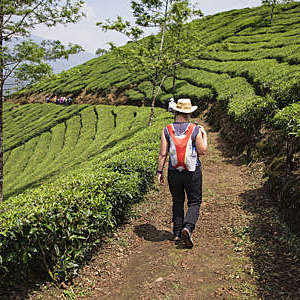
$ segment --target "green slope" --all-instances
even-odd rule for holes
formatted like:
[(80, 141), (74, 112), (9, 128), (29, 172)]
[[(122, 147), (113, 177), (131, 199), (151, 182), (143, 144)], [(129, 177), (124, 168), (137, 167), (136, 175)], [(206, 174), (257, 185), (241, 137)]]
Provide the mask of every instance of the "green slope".
[[(269, 23), (269, 8), (264, 6), (250, 9), (233, 10), (202, 18), (191, 23), (187, 26), (187, 30), (194, 31), (198, 35), (202, 45), (206, 46), (205, 50), (199, 50), (198, 58), (185, 64), (179, 72), (176, 85), (175, 97), (191, 97), (194, 102), (202, 107), (208, 102), (217, 101), (225, 101), (227, 108), (227, 113), (244, 126), (248, 126), (250, 122), (259, 122), (268, 114), (267, 123), (271, 123), (275, 126), (281, 117), (280, 124), (287, 124), (291, 117), (299, 125), (300, 78), (300, 2), (294, 2), (276, 10), (273, 24)], [(106, 97), (112, 92), (117, 96), (126, 96), (121, 99), (128, 104), (139, 105), (144, 104), (149, 106), (152, 93), (150, 83), (143, 78), (138, 78), (124, 69), (112, 54), (108, 54), (92, 60), (60, 74), (47, 81), (40, 82), (20, 92), (22, 96), (43, 92), (53, 94), (71, 94), (75, 96), (83, 92), (93, 94), (102, 99)], [(158, 96), (158, 105), (165, 108), (167, 100), (172, 96), (171, 81), (170, 77), (164, 84), (162, 93)]]
[[(264, 6), (250, 9), (233, 10), (202, 18), (187, 25), (187, 30), (196, 32), (200, 41), (198, 57), (187, 61), (177, 72), (175, 96), (172, 92), (172, 78), (167, 78), (164, 82), (161, 93), (157, 98), (157, 106), (166, 107), (169, 97), (189, 97), (203, 110), (208, 108), (208, 119), (216, 129), (221, 129), (226, 138), (234, 144), (235, 150), (246, 154), (248, 160), (260, 160), (266, 162), (266, 173), (272, 184), (274, 191), (283, 186), (290, 190), (285, 182), (292, 178), (299, 178), (300, 154), (300, 21), (300, 1), (276, 8), (273, 24), (269, 22), (269, 8)], [(35, 96), (41, 100), (41, 95), (73, 95), (75, 102), (98, 103), (111, 103), (113, 99), (127, 105), (150, 106), (152, 91), (149, 80), (129, 73), (112, 53), (100, 57), (96, 58), (43, 82), (39, 82), (15, 95), (23, 102), (30, 95), (33, 101)], [(86, 158), (96, 156), (98, 150), (92, 141), (95, 133), (84, 127), (84, 118), (90, 118), (94, 125), (98, 116), (92, 112), (93, 108), (86, 108), (81, 112), (72, 107), (69, 112), (59, 113), (54, 120), (46, 107), (37, 107), (36, 113), (28, 111), (26, 105), (22, 109), (22, 113), (34, 126), (19, 124), (17, 120), (12, 128), (8, 128), (5, 134), (5, 146), (4, 160), (9, 167), (9, 159), (22, 156), (22, 146), (32, 152), (53, 140), (52, 126), (60, 125), (56, 130), (66, 136), (66, 143), (60, 147), (71, 149), (75, 148), (75, 154)], [(89, 151), (81, 142), (78, 123), (82, 122), (82, 132), (88, 137)], [(6, 108), (7, 120), (15, 119), (13, 103)], [(36, 119), (37, 112), (42, 110), (48, 120), (47, 125), (41, 125), (41, 120)], [(115, 145), (115, 140), (108, 137), (106, 149)], [(25, 168), (27, 159), (21, 159), (21, 168)], [(83, 158), (76, 158), (73, 163), (77, 166)], [(72, 135), (77, 135), (78, 141), (70, 140)], [(35, 137), (41, 129), (43, 136)], [(73, 126), (74, 130), (70, 133), (67, 129)], [(47, 160), (52, 161), (51, 155)], [(67, 153), (61, 160), (65, 160)], [(292, 198), (287, 194), (285, 198)]]
[[(147, 107), (141, 108), (130, 106), (124, 106), (114, 107), (102, 105), (91, 106), (87, 105), (73, 105), (68, 107), (52, 104), (30, 104), (19, 106), (15, 106), (11, 104), (4, 104), (4, 198), (15, 195), (27, 189), (55, 179), (62, 176), (75, 168), (81, 168), (90, 161), (105, 154), (107, 158), (118, 153), (117, 146), (125, 144), (140, 131), (146, 128), (149, 111)], [(117, 125), (114, 129), (112, 109), (117, 113)], [(157, 110), (157, 118), (164, 110)], [(135, 118), (132, 112), (138, 112)]]

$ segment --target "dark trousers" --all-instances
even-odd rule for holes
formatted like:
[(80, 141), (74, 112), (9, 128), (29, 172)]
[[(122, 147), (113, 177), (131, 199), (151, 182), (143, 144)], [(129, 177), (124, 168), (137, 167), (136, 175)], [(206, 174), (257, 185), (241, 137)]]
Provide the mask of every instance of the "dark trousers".
[[(184, 171), (180, 172), (175, 170), (168, 170), (168, 181), (169, 187), (173, 200), (173, 219), (172, 219), (174, 227), (173, 228), (174, 234), (180, 233), (183, 227), (187, 227), (192, 232), (194, 229), (197, 221), (199, 217), (199, 212), (202, 201), (202, 171), (201, 166), (198, 166), (194, 172)], [(187, 195), (188, 203), (187, 201), (188, 209), (186, 214), (184, 217), (184, 210), (185, 192)]]

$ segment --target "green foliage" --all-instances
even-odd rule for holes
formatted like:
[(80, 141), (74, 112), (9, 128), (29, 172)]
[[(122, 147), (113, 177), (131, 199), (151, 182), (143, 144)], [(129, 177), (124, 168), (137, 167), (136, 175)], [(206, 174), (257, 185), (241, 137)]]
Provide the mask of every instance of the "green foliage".
[[(60, 24), (74, 23), (80, 19), (83, 15), (80, 10), (83, 4), (82, 0), (69, 1), (62, 3), (58, 0), (48, 1), (39, 1), (35, 0), (25, 1), (15, 1), (7, 0), (1, 2), (1, 31), (0, 38), (1, 42), (0, 57), (2, 75), (1, 80), (1, 85), (10, 77), (14, 77), (19, 88), (24, 88), (24, 86), (45, 78), (49, 78), (52, 74), (52, 67), (46, 62), (50, 60), (55, 60), (63, 57), (67, 59), (69, 55), (77, 53), (84, 50), (78, 45), (69, 44), (68, 46), (62, 45), (60, 41), (44, 41), (39, 44), (34, 42), (29, 38), (32, 30), (39, 24), (43, 24), (50, 27)], [(14, 38), (16, 45), (12, 46), (10, 43)], [(22, 37), (23, 41), (17, 42), (17, 38)]]
[[(111, 113), (112, 107), (103, 105), (92, 106), (82, 105), (73, 105), (68, 107), (51, 104), (27, 104), (5, 113), (4, 124), (5, 135), (4, 152), (5, 161), (4, 166), (5, 179), (4, 184), (4, 199), (22, 192), (26, 189), (37, 186), (42, 182), (52, 181), (62, 173), (66, 173), (75, 168), (82, 167), (88, 161), (108, 152), (111, 147), (115, 148), (119, 144), (126, 144), (129, 138), (134, 137), (138, 131), (143, 129), (145, 125), (149, 108), (125, 107), (117, 107), (113, 109), (117, 116), (117, 127), (113, 128), (113, 117)], [(19, 134), (23, 129), (23, 135)], [(138, 114), (134, 117), (133, 112)]]
[[(299, 76), (300, 49), (299, 43), (300, 33), (299, 29), (300, 7), (299, 1), (289, 4), (277, 6), (272, 24), (267, 19), (271, 10), (268, 6), (224, 12), (211, 16), (205, 17), (184, 25), (185, 21), (171, 22), (165, 34), (165, 45), (167, 50), (169, 44), (173, 52), (168, 57), (167, 65), (176, 58), (176, 50), (183, 53), (182, 60), (178, 60), (178, 67), (162, 74), (164, 79), (161, 89), (155, 89), (158, 106), (165, 107), (169, 97), (190, 97), (202, 108), (207, 101), (224, 101), (227, 114), (237, 121), (245, 128), (252, 127), (257, 129), (264, 124), (271, 127), (276, 123), (272, 119), (277, 112), (294, 103), (298, 103), (300, 96)], [(41, 86), (43, 90), (54, 89), (71, 93), (87, 87), (91, 93), (101, 92), (101, 96), (106, 95), (116, 87), (124, 91), (128, 97), (128, 102), (137, 105), (149, 105), (153, 95), (153, 83), (151, 75), (155, 74), (156, 63), (150, 60), (148, 67), (143, 69), (147, 74), (138, 74), (136, 70), (124, 70), (118, 66), (115, 54), (110, 53), (76, 68), (81, 72), (73, 75), (68, 79), (62, 77), (59, 81), (47, 82), (30, 91), (37, 92)], [(132, 42), (118, 50), (137, 53), (139, 48), (144, 55), (147, 51), (147, 43), (153, 46), (152, 51), (158, 53), (160, 35), (140, 40), (139, 44)], [(173, 8), (172, 18), (177, 18), (176, 7), (182, 4), (179, 0)], [(141, 55), (137, 55), (137, 59), (135, 63), (139, 66), (143, 64)], [(184, 41), (187, 32), (191, 39), (188, 46)], [(172, 77), (175, 73), (176, 79), (174, 92)], [(173, 25), (176, 31), (171, 31)], [(138, 45), (144, 46), (141, 50)], [(120, 80), (116, 82), (118, 75)]]
[[(40, 134), (49, 130), (56, 125), (63, 122), (87, 107), (87, 105), (73, 105), (63, 109), (59, 106), (51, 104), (37, 104), (31, 105), (29, 104), (25, 106), (22, 106), (18, 109), (12, 111), (11, 114), (15, 118), (10, 120), (11, 124), (9, 124), (8, 129), (9, 131), (7, 136), (6, 133), (6, 129), (4, 126), (4, 137), (5, 141), (4, 148), (4, 152), (10, 150), (23, 144), (32, 138), (32, 137), (40, 135)], [(37, 112), (41, 109), (41, 115)], [(31, 111), (27, 111), (28, 108)], [(7, 121), (4, 119), (4, 123)]]
[(296, 135), (294, 136), (300, 137), (300, 102), (298, 102), (287, 106), (276, 114), (274, 118), (274, 122), (276, 127), (281, 128), (285, 128), (289, 134)]
[[(29, 190), (15, 197), (11, 197), (0, 205), (0, 277), (2, 286), (12, 284), (20, 280), (26, 280), (34, 274), (47, 274), (55, 280), (64, 280), (74, 276), (84, 261), (90, 257), (91, 251), (104, 235), (127, 218), (132, 204), (141, 200), (144, 194), (152, 184), (156, 168), (157, 153), (161, 129), (170, 119), (170, 114), (158, 109), (152, 128), (147, 127), (145, 117), (149, 112), (149, 108), (123, 107), (119, 106), (113, 110), (118, 114), (117, 129), (112, 126), (111, 106), (98, 105), (82, 109), (80, 116), (76, 115), (51, 128), (51, 132), (42, 133), (39, 137), (35, 137), (21, 147), (13, 148), (17, 152), (13, 156), (15, 167), (10, 163), (11, 169), (8, 175), (12, 179), (12, 175), (20, 166), (26, 154), (31, 157), (25, 170), (18, 179), (26, 178), (26, 173), (41, 184), (46, 178), (40, 175), (45, 168), (50, 172), (60, 168), (60, 174), (56, 173), (57, 180), (51, 179), (52, 183), (44, 183), (38, 188)], [(137, 111), (137, 117), (133, 118), (133, 111)], [(37, 105), (30, 105), (34, 110)], [(67, 172), (68, 164), (72, 167)], [(24, 109), (30, 110), (27, 104)], [(28, 154), (33, 150), (35, 155)]]

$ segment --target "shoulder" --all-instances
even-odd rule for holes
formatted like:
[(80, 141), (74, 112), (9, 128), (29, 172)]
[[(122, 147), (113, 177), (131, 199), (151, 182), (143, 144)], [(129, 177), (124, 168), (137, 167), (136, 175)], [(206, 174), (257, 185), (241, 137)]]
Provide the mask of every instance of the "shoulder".
[(167, 140), (169, 137), (169, 131), (172, 127), (172, 124), (168, 124), (167, 126), (163, 128), (163, 132)]
[(194, 133), (195, 131), (196, 135), (199, 133), (199, 125), (198, 127), (195, 123), (194, 129)]
[(195, 124), (193, 125), (195, 125), (193, 129), (192, 138), (193, 140), (196, 139), (197, 135), (198, 137), (199, 131), (199, 127)]

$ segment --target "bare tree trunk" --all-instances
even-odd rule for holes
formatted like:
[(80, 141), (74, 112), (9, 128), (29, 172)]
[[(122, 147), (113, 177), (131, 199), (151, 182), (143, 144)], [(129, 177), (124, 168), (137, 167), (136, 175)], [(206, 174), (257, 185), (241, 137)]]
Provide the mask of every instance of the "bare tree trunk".
[[(160, 61), (161, 59), (163, 48), (165, 34), (166, 28), (167, 16), (169, 4), (169, 1), (172, 3), (172, 0), (167, 0), (166, 0), (164, 16), (164, 22), (162, 28), (162, 34), (160, 43), (159, 60)], [(156, 85), (154, 82), (153, 87), (152, 102), (151, 106), (151, 110), (148, 123), (148, 126), (151, 126), (154, 116), (154, 110), (156, 99), (156, 95), (155, 91), (156, 87)]]
[(152, 101), (150, 114), (148, 124), (148, 126), (151, 126), (153, 121), (154, 115), (154, 110), (156, 98), (156, 86), (154, 82), (153, 84), (152, 97)]
[[(148, 124), (149, 127), (150, 125), (151, 127), (154, 116), (154, 111), (155, 103), (157, 95), (162, 88), (163, 83), (167, 76), (165, 75), (161, 80), (160, 85), (158, 86), (156, 84), (157, 80), (156, 80), (151, 84), (153, 84), (152, 99), (151, 110), (149, 119)], [(158, 91), (156, 94), (156, 88), (158, 87)]]
[(270, 21), (272, 25), (273, 22), (273, 18), (275, 7), (277, 3), (277, 1), (275, 0), (273, 0), (273, 2), (271, 6), (271, 20)]
[(163, 48), (165, 33), (166, 29), (167, 15), (168, 10), (169, 0), (166, 0), (166, 3), (164, 17), (164, 22), (162, 28), (162, 34), (160, 46), (159, 57), (159, 61), (161, 58)]
[(2, 6), (0, 6), (0, 202), (4, 201), (3, 200), (3, 96), (4, 92), (3, 89), (4, 85), (3, 70), (4, 66), (3, 55), (4, 55), (3, 50), (3, 13)]
[(175, 91), (176, 77), (176, 72), (177, 68), (175, 64), (173, 72), (173, 79), (172, 92), (174, 99), (175, 97)]
[(273, 23), (273, 19), (274, 9), (274, 7), (275, 9), (274, 4), (271, 9), (271, 21), (270, 19), (271, 25)]

